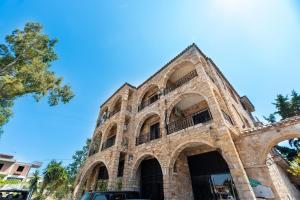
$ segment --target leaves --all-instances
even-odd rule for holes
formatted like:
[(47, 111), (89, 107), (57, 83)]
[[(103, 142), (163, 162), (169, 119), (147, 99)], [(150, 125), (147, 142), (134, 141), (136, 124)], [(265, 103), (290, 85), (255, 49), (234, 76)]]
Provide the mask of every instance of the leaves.
[(63, 77), (57, 77), (55, 73), (50, 70), (52, 64), (58, 57), (55, 52), (54, 48), (57, 43), (57, 39), (50, 39), (47, 35), (42, 32), (42, 26), (38, 23), (26, 23), (26, 24), (23, 30), (16, 29), (9, 35), (5, 39), (5, 44), (0, 44), (0, 99), (1, 103), (0, 112), (0, 128), (6, 123), (7, 123), (12, 114), (12, 108), (14, 100), (25, 95), (31, 94), (37, 102), (44, 97), (48, 97), (48, 102), (50, 106), (54, 106), (60, 103), (68, 103), (74, 96), (72, 91), (70, 85), (63, 85)]
[(295, 157), (293, 161), (289, 162), (290, 164), (290, 168), (288, 170), (292, 175), (297, 176), (299, 177), (300, 175), (300, 153), (297, 153), (299, 154)]
[(67, 167), (67, 171), (71, 180), (72, 184), (74, 183), (76, 176), (81, 166), (83, 165), (87, 158), (89, 149), (91, 143), (91, 139), (87, 139), (86, 142), (86, 143), (82, 148), (81, 150), (76, 151), (72, 158), (73, 158), (73, 162), (68, 165)]

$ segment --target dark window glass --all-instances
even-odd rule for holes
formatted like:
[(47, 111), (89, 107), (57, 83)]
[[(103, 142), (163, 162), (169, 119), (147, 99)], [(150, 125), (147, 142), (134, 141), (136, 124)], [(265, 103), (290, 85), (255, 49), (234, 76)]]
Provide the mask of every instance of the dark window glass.
[(118, 172), (118, 177), (123, 177), (124, 166), (125, 162), (126, 161), (123, 160), (119, 161)]
[(25, 167), (24, 166), (20, 166), (17, 168), (17, 172), (22, 172), (23, 171)]
[(208, 110), (201, 112), (194, 115), (193, 117), (194, 125), (201, 123), (203, 123), (209, 121), (211, 118), (210, 114)]
[(4, 165), (5, 164), (0, 163), (0, 171), (1, 171)]
[(159, 138), (160, 131), (160, 127), (159, 123), (157, 123), (153, 125), (150, 127), (150, 140), (153, 140)]

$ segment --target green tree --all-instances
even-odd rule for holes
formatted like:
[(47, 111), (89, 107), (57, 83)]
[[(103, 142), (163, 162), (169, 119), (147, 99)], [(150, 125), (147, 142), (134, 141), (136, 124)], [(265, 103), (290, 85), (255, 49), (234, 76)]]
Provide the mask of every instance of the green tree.
[(47, 166), (44, 171), (44, 177), (40, 193), (42, 194), (40, 195), (45, 195), (44, 193), (46, 192), (46, 195), (49, 195), (55, 196), (56, 192), (59, 191), (60, 188), (65, 187), (68, 183), (68, 174), (66, 170), (62, 165), (62, 162), (58, 162), (54, 160), (52, 160)]
[(68, 172), (71, 184), (73, 185), (76, 178), (76, 176), (80, 168), (84, 163), (85, 162), (88, 155), (89, 148), (91, 143), (91, 139), (87, 139), (85, 145), (83, 146), (81, 150), (76, 151), (74, 155), (72, 156), (73, 162), (68, 165), (67, 168), (67, 172)]
[(14, 30), (11, 34), (6, 36), (4, 44), (0, 44), (0, 128), (7, 123), (12, 114), (12, 108), (15, 100), (20, 97), (31, 94), (37, 102), (43, 97), (47, 96), (49, 105), (52, 106), (56, 105), (60, 102), (65, 103), (69, 102), (73, 98), (74, 94), (71, 90), (69, 85), (62, 85), (63, 77), (57, 77), (55, 73), (50, 70), (52, 64), (58, 57), (54, 50), (57, 40), (55, 39), (50, 39), (47, 35), (42, 32), (42, 26), (38, 23), (26, 23), (23, 30), (18, 29)]
[(293, 175), (296, 176), (300, 177), (300, 153), (293, 159), (294, 160), (290, 162), (290, 166), (288, 171)]
[[(300, 95), (294, 90), (293, 89), (290, 96), (287, 95), (285, 96), (281, 94), (277, 95), (275, 101), (276, 102), (272, 104), (275, 105), (276, 111), (273, 113), (268, 116), (270, 117), (264, 117), (268, 122), (272, 123), (276, 122), (276, 118), (275, 116), (277, 115), (283, 120), (290, 117), (300, 114)], [(290, 146), (295, 148), (300, 151), (300, 141), (299, 137), (294, 139), (290, 139), (289, 142)], [(284, 153), (280, 151), (283, 150), (276, 148), (282, 153)]]
[(37, 169), (33, 174), (33, 175), (29, 182), (31, 188), (34, 194), (36, 194), (38, 190), (38, 185), (41, 178), (40, 177), (39, 171)]

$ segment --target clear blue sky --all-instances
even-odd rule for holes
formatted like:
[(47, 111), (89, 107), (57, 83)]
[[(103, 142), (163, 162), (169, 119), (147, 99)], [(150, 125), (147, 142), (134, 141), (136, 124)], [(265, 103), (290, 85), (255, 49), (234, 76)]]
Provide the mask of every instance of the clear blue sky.
[(31, 161), (38, 160), (46, 163), (51, 159), (64, 159), (65, 163), (69, 162), (73, 153), (83, 145), (86, 139), (92, 135), (100, 104), (106, 99), (120, 86), (126, 81), (132, 84), (137, 85), (154, 73), (178, 53), (194, 41), (217, 64), (241, 95), (247, 95), (256, 107), (256, 116), (261, 117), (273, 111), (272, 102), (277, 93), (288, 94), (293, 88), (300, 92), (299, 82), (300, 66), (299, 62), (300, 50), (300, 5), (298, 0), (203, 0), (137, 1), (61, 0), (0, 0), (0, 41), (15, 28), (20, 28), (28, 21), (35, 21), (44, 24), (45, 32), (51, 36), (60, 39), (56, 49), (60, 59), (53, 64), (53, 70), (65, 78), (65, 82), (71, 84), (76, 95), (70, 104), (49, 108), (45, 100), (36, 104), (30, 96), (19, 99), (16, 103), (14, 109), (14, 116), (4, 128), (5, 132), (0, 141), (0, 152), (11, 154), (24, 161)]

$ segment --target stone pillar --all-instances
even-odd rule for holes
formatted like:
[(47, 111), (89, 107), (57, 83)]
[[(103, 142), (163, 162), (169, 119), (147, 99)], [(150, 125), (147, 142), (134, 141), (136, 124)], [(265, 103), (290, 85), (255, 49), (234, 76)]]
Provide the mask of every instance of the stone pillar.
[(116, 186), (117, 182), (117, 177), (119, 161), (120, 153), (117, 149), (117, 148), (114, 147), (115, 150), (113, 151), (111, 159), (111, 163), (112, 163), (109, 170), (110, 170), (108, 185), (108, 189), (111, 190), (115, 190), (117, 185)]
[(217, 141), (217, 146), (222, 152), (223, 157), (227, 162), (232, 177), (240, 199), (255, 200), (256, 200), (256, 198), (248, 179), (247, 175), (244, 169), (244, 167), (240, 159), (239, 155), (233, 142), (229, 130), (221, 134), (220, 134), (220, 135)]
[(248, 175), (248, 177), (256, 180), (260, 182), (262, 185), (267, 186), (272, 188), (273, 193), (275, 197), (275, 199), (280, 199), (278, 192), (275, 186), (271, 177), (269, 167), (265, 164), (263, 165), (259, 165), (250, 167), (246, 167), (246, 171)]

